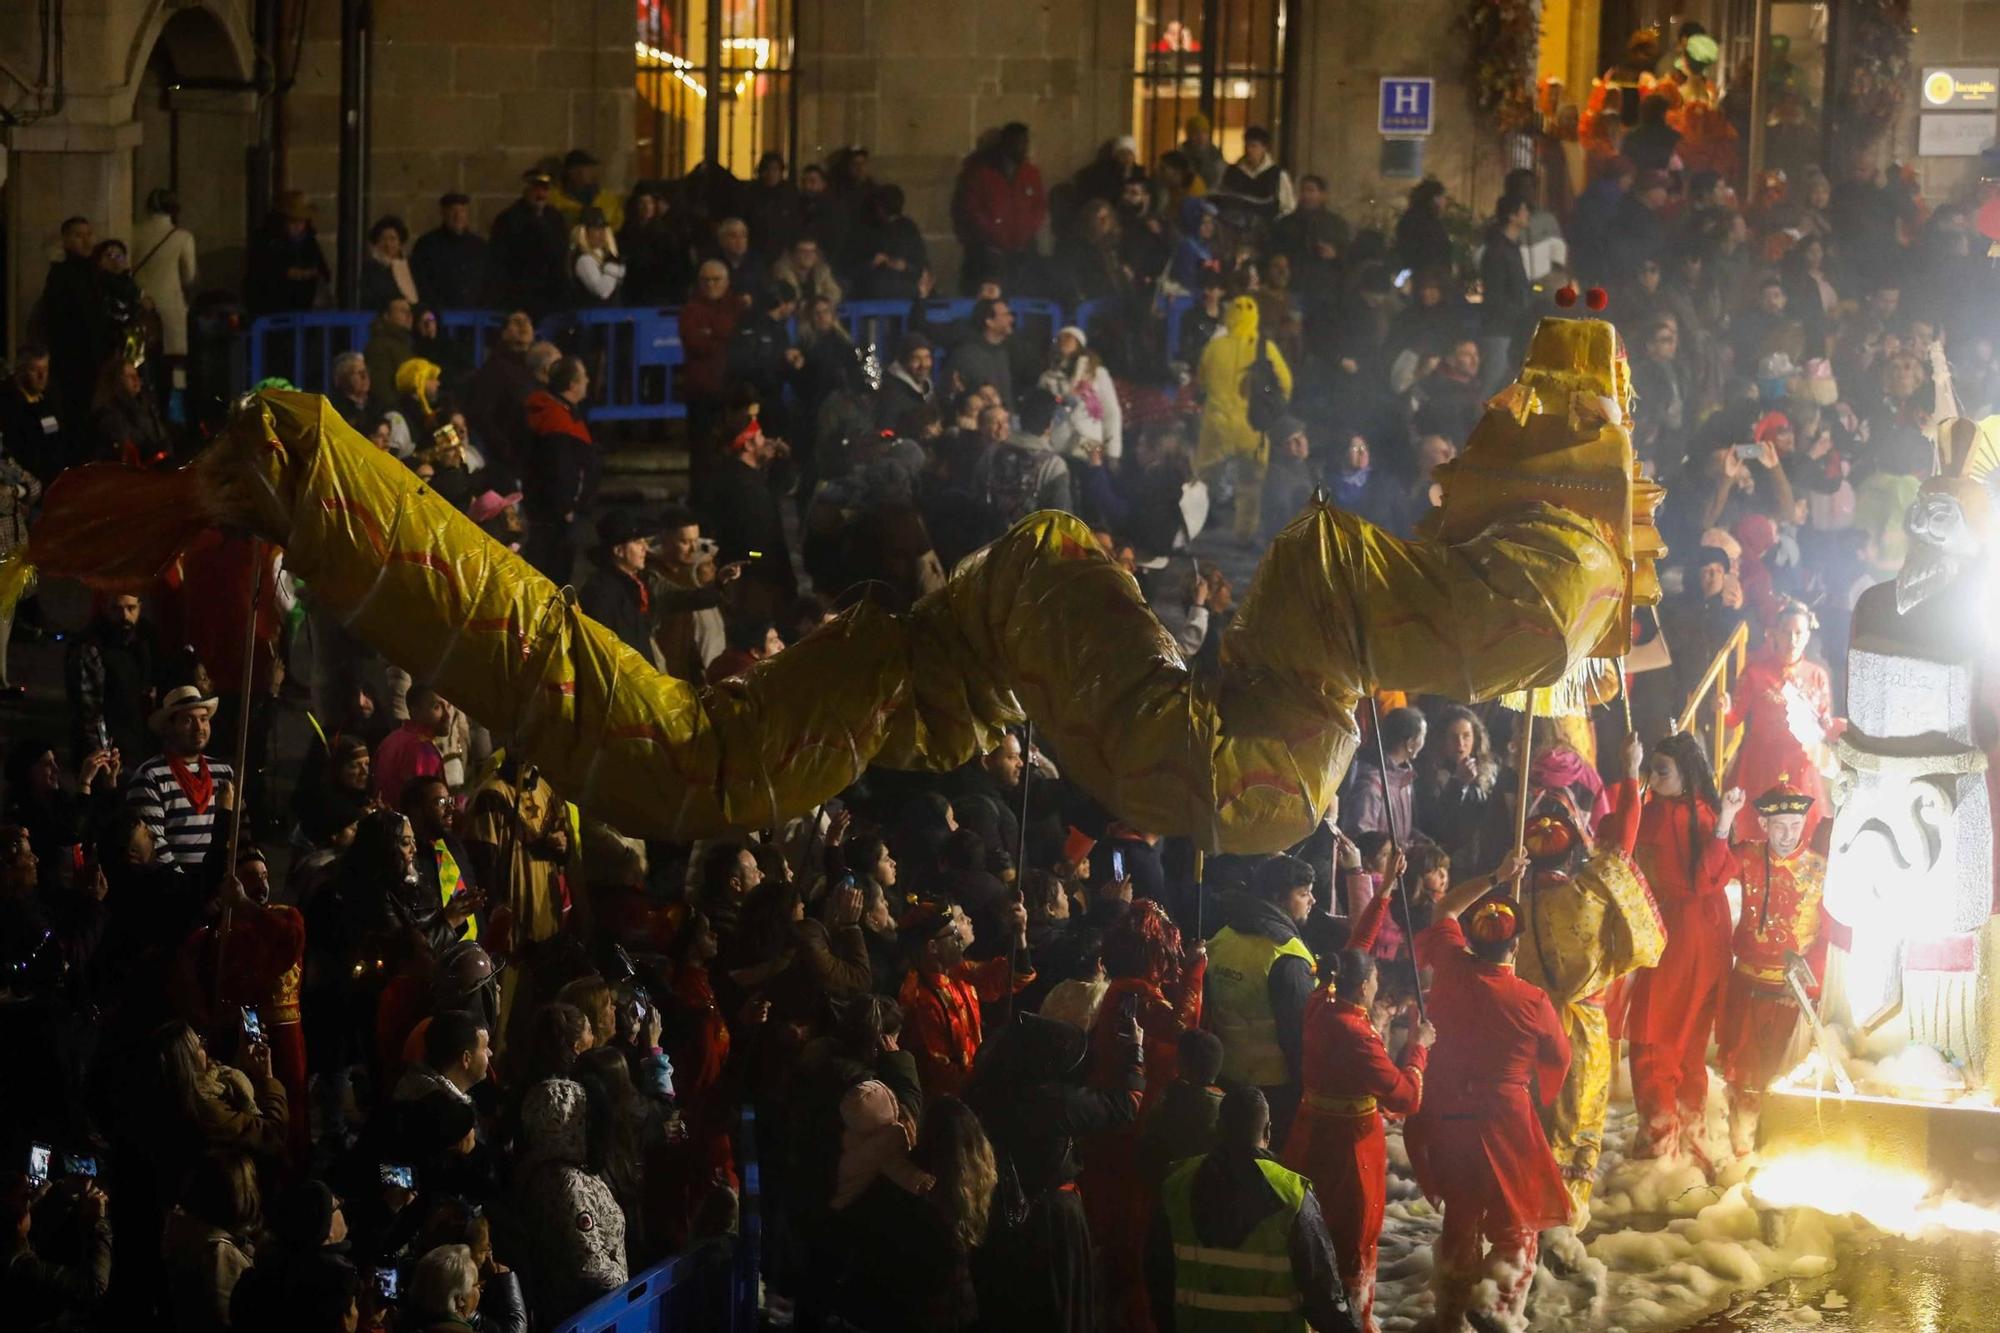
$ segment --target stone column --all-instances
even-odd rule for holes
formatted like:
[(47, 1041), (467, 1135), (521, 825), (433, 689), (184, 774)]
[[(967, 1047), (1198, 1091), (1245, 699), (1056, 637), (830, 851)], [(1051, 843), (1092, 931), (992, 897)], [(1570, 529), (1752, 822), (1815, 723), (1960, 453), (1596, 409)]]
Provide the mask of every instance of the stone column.
[(7, 344), (17, 347), (26, 333), (29, 313), (41, 295), (50, 262), (60, 252), (60, 224), (67, 217), (80, 214), (91, 218), (100, 237), (125, 234), (133, 216), (132, 151), (141, 140), (141, 127), (135, 120), (111, 125), (70, 125), (53, 122), (12, 128), (6, 135), (8, 262)]

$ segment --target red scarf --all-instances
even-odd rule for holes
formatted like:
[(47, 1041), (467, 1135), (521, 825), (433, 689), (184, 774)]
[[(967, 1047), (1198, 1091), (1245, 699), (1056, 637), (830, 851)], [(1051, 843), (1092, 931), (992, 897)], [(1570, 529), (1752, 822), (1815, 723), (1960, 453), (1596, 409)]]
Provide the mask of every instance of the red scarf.
[(181, 790), (197, 813), (205, 813), (213, 795), (214, 783), (205, 755), (199, 757), (199, 770), (198, 775), (190, 770), (179, 756), (170, 756), (170, 764), (173, 775)]

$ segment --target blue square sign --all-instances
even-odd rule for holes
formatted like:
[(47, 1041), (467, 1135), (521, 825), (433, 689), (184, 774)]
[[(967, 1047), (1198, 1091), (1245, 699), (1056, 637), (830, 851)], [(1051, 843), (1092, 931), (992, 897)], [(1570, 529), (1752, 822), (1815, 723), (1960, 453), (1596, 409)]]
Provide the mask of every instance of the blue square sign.
[(1378, 133), (1387, 136), (1427, 136), (1433, 132), (1434, 79), (1429, 77), (1383, 77), (1380, 81), (1380, 98), (1378, 112)]

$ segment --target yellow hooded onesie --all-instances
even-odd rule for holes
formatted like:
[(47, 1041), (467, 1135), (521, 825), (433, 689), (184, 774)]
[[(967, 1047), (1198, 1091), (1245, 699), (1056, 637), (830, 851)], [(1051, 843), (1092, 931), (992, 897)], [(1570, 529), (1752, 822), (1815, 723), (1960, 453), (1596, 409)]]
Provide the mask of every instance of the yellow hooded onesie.
[[(1205, 399), (1196, 457), (1196, 469), (1206, 476), (1232, 458), (1237, 458), (1235, 532), (1253, 537), (1259, 533), (1259, 505), (1269, 445), (1250, 423), (1244, 390), (1246, 377), (1256, 357), (1260, 337), (1257, 305), (1253, 296), (1243, 295), (1232, 298), (1224, 314), (1224, 331), (1205, 345), (1198, 368), (1198, 383)], [(1276, 346), (1266, 342), (1266, 354), (1288, 398), (1294, 386), (1291, 371)]]

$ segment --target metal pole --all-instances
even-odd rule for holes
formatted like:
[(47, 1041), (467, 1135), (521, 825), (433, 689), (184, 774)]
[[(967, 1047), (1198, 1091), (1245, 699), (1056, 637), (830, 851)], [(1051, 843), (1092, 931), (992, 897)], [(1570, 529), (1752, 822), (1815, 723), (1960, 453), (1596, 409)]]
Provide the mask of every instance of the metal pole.
[[(1029, 761), (1033, 745), (1032, 720), (1024, 723), (1022, 742), (1023, 764), (1020, 782), (1021, 788), (1018, 821), (1015, 891), (1017, 900), (1025, 901), (1026, 851), (1029, 809), (1029, 786), (1032, 766)], [(1013, 978), (1018, 968), (1020, 940), (1018, 935), (1010, 934), (1008, 949), (1009, 971), (1003, 1021), (1010, 1024), (1014, 1013), (1014, 997)]]
[(704, 19), (707, 51), (704, 75), (708, 96), (698, 100), (703, 116), (703, 144), (704, 162), (713, 165), (722, 164), (721, 121), (725, 97), (722, 85), (722, 50), (724, 17), (722, 0), (707, 0)]
[[(1746, 203), (1754, 203), (1756, 186), (1763, 167), (1765, 143), (1765, 122), (1769, 111), (1766, 84), (1766, 67), (1771, 28), (1771, 0), (1756, 0), (1756, 16), (1752, 57), (1752, 78), (1750, 128), (1747, 150)], [(1831, 21), (1837, 25), (1839, 6), (1829, 6), (1834, 13)]]
[[(1384, 805), (1384, 815), (1391, 841), (1392, 860), (1402, 852), (1387, 780), (1387, 762), (1378, 703), (1371, 692), (1368, 701), (1378, 760), (1378, 772)], [(1400, 874), (1395, 884), (1384, 887), (1382, 891), (1396, 894), (1394, 904), (1400, 905), (1405, 947), (1411, 961), (1415, 982), (1418, 1019), (1420, 1023), (1427, 1021), (1425, 997), (1420, 968), (1414, 954), (1414, 933), (1413, 919), (1407, 891), (1398, 892), (1404, 883)]]
[[(250, 714), (257, 642), (257, 624), (266, 566), (262, 540), (252, 536), (249, 547), (254, 570), (247, 617), (242, 673), (240, 677), (238, 723), (233, 756), (234, 799), (232, 804), (222, 883), (236, 876), (246, 800), (245, 768), (251, 723)], [(225, 953), (232, 915), (232, 897), (225, 892), (215, 955), (214, 1004), (219, 1011), (222, 1001)]]
[(1520, 853), (1525, 852), (1525, 829), (1529, 799), (1532, 746), (1535, 715), (1535, 691), (1529, 688), (1526, 692), (1526, 705), (1523, 715), (1523, 727), (1519, 766), (1517, 802), (1517, 822), (1515, 850)]
[(353, 308), (357, 302), (364, 255), (370, 89), (369, 48), (372, 27), (371, 0), (341, 0), (338, 194), (337, 199), (337, 302), (344, 308)]

